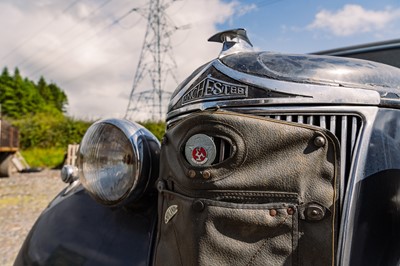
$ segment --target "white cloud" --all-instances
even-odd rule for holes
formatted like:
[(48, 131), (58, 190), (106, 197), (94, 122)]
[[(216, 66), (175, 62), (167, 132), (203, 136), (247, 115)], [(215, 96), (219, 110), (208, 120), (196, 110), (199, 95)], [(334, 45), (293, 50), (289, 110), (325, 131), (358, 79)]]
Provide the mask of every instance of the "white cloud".
[(385, 29), (392, 22), (400, 18), (400, 9), (391, 9), (387, 8), (383, 10), (368, 10), (359, 5), (349, 4), (335, 12), (327, 10), (323, 10), (316, 14), (315, 19), (307, 28), (311, 30), (320, 29), (328, 31), (337, 36), (347, 36), (360, 33), (373, 32)]
[(229, 20), (229, 24), (232, 25), (234, 24), (234, 20), (247, 14), (252, 12), (253, 11), (257, 10), (257, 5), (253, 3), (249, 4), (244, 4), (238, 1), (233, 1), (229, 3), (229, 7), (232, 13), (230, 15)]
[[(129, 0), (109, 1), (83, 0), (65, 11), (69, 4), (64, 1), (54, 1), (4, 0), (0, 2), (1, 21), (0, 36), (4, 37), (0, 43), (0, 68), (7, 66), (11, 70), (17, 66), (23, 75), (37, 81), (41, 74), (48, 80), (56, 83), (67, 93), (69, 100), (68, 113), (76, 117), (93, 118), (116, 116), (122, 117), (127, 107), (131, 88), (142, 45), (147, 19), (142, 17), (138, 12), (133, 12), (118, 23), (112, 23), (135, 7), (147, 7), (147, 1), (141, 0), (133, 1)], [(226, 21), (233, 13), (233, 5), (219, 0), (186, 0), (173, 3), (168, 9), (168, 15), (176, 26), (189, 25), (189, 29), (176, 31), (172, 36), (175, 58), (178, 68), (176, 73), (178, 80), (182, 80), (200, 65), (217, 56), (221, 47), (214, 43), (207, 43), (207, 38), (216, 33), (216, 24)], [(170, 81), (165, 85), (169, 91), (173, 91), (177, 85)], [(143, 89), (150, 87), (150, 81), (143, 80)]]
[(238, 6), (235, 11), (235, 15), (240, 16), (238, 17), (243, 16), (257, 9), (257, 5), (253, 3), (252, 4), (246, 5), (238, 5)]

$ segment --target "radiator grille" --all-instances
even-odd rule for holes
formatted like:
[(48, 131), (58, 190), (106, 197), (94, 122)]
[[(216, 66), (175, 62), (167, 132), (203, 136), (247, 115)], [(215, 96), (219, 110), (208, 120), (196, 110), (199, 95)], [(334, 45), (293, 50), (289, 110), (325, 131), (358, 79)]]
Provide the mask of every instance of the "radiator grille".
[(341, 172), (340, 188), (341, 194), (341, 204), (343, 201), (343, 196), (349, 174), (351, 163), (351, 161), (359, 134), (362, 126), (362, 120), (360, 116), (349, 114), (351, 115), (344, 115), (332, 114), (328, 115), (324, 114), (303, 114), (289, 115), (269, 114), (263, 116), (268, 118), (299, 123), (303, 124), (307, 124), (323, 128), (328, 130), (334, 134), (340, 142)]

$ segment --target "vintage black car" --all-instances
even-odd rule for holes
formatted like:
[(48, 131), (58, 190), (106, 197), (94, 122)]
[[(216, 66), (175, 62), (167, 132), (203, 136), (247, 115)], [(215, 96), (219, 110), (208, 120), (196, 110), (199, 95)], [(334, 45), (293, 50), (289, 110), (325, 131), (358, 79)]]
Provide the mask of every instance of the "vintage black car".
[[(70, 183), (49, 205), (39, 218), (29, 234), (16, 260), (15, 265), (287, 265), (400, 265), (400, 69), (372, 61), (324, 55), (301, 55), (254, 51), (243, 28), (217, 33), (210, 40), (224, 43), (220, 56), (195, 70), (176, 90), (171, 97), (167, 118), (167, 129), (161, 145), (151, 133), (136, 123), (120, 119), (108, 119), (97, 122), (90, 127), (81, 142), (77, 168), (67, 167), (63, 169), (63, 179)], [(398, 66), (398, 45), (367, 46), (321, 53), (353, 57), (392, 52), (391, 56), (376, 58)]]

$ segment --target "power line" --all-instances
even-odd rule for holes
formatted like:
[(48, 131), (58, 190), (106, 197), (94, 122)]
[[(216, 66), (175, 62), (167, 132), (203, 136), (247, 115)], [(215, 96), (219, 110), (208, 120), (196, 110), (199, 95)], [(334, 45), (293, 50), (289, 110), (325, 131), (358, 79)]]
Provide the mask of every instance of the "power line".
[[(91, 11), (88, 15), (84, 17), (79, 20), (79, 23), (75, 24), (64, 31), (65, 32), (60, 33), (60, 36), (65, 36), (70, 32), (79, 26), (81, 22), (85, 21), (91, 17), (104, 7), (111, 2), (111, 0), (107, 0), (101, 4)], [(15, 65), (19, 67), (21, 67), (27, 62), (31, 59), (37, 57), (35, 58), (39, 58), (43, 55), (44, 51), (46, 53), (51, 53), (57, 50), (57, 48), (52, 49), (54, 50), (46, 51), (43, 47), (39, 52), (35, 52), (30, 56), (27, 57)], [(30, 65), (26, 66), (29, 67), (29, 66)]]
[(75, 0), (62, 10), (61, 14), (57, 15), (52, 19), (28, 37), (21, 42), (9, 52), (3, 56), (0, 60), (3, 60), (7, 58), (14, 53), (20, 48), (27, 44), (30, 41), (36, 37), (36, 36), (50, 25), (51, 25), (53, 21), (57, 20), (60, 16), (64, 14), (76, 4), (81, 0)]
[[(253, 4), (258, 8), (264, 7), (270, 5), (283, 1), (284, 0), (264, 0), (260, 1), (251, 3)], [(234, 12), (236, 13), (240, 13), (242, 11), (247, 11), (248, 5), (247, 6), (243, 6)]]
[[(70, 51), (79, 47), (84, 43), (92, 39), (98, 35), (102, 32), (116, 24), (117, 24), (125, 18), (131, 14), (139, 9), (139, 8), (136, 7), (131, 9), (127, 12), (120, 16), (112, 22), (101, 29), (92, 35), (85, 39), (77, 43), (77, 44), (55, 58), (49, 63), (35, 70), (31, 74), (31, 76), (33, 76), (40, 72), (44, 71), (45, 70), (55, 63), (59, 62), (59, 59), (63, 57), (70, 52)], [(51, 71), (47, 73), (50, 73), (54, 70)]]
[[(170, 93), (164, 90), (167, 78), (170, 77), (176, 80), (174, 75), (176, 67), (176, 63), (172, 54), (171, 36), (179, 27), (175, 26), (166, 14), (166, 9), (175, 1), (150, 0), (147, 12), (147, 25), (141, 52), (135, 74), (126, 112), (125, 117), (131, 119), (136, 119), (150, 118), (154, 120), (162, 120), (166, 105), (167, 100)], [(150, 90), (140, 87), (147, 76), (151, 85)]]
[(258, 8), (263, 7), (269, 5), (275, 4), (275, 3), (283, 1), (284, 0), (273, 0), (271, 1), (261, 1), (257, 4), (256, 2), (257, 7), (260, 7)]

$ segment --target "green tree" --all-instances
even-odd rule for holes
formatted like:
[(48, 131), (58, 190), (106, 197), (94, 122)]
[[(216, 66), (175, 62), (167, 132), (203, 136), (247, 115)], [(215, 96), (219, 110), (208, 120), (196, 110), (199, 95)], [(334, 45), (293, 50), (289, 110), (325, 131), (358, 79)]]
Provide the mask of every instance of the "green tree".
[(21, 75), (18, 68), (15, 69), (13, 76), (10, 75), (8, 69), (4, 68), (0, 77), (0, 103), (2, 106), (2, 114), (11, 118), (17, 119), (27, 115), (33, 115), (39, 113), (63, 113), (68, 102), (67, 97), (63, 90), (53, 83), (48, 84), (42, 76), (36, 84), (32, 81), (26, 78), (24, 79)]
[(54, 107), (61, 112), (65, 112), (65, 107), (68, 103), (68, 100), (66, 94), (55, 84), (52, 83), (48, 85), (50, 91), (52, 95), (53, 103)]
[(1, 95), (0, 102), (2, 106), (2, 111), (3, 115), (14, 117), (19, 117), (20, 113), (20, 107), (18, 104), (19, 95), (21, 94), (17, 89), (16, 91), (16, 86), (21, 85), (21, 77), (17, 68), (16, 68), (14, 72), (14, 76), (10, 76), (7, 69), (5, 68), (2, 73), (1, 82), (0, 88), (1, 86), (0, 95)]

